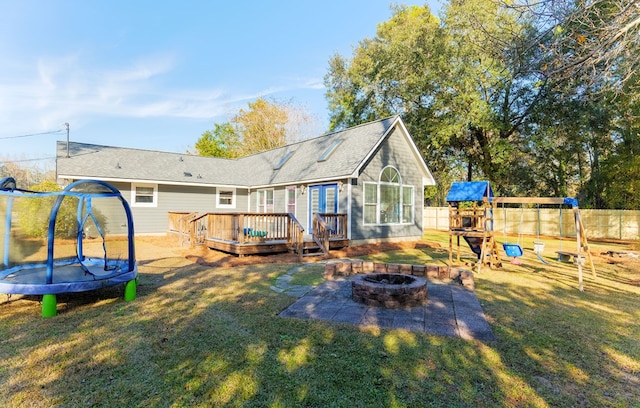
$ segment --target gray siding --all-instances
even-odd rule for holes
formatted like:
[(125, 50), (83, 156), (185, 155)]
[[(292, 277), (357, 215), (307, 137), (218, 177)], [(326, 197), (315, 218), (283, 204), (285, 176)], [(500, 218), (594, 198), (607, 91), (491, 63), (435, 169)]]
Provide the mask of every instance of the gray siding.
[(179, 186), (171, 185), (158, 185), (158, 200), (156, 207), (138, 207), (131, 205), (131, 183), (112, 183), (121, 193), (131, 206), (134, 222), (135, 232), (142, 234), (162, 234), (167, 232), (168, 224), (168, 213), (172, 211), (181, 212), (247, 212), (247, 189), (236, 189), (236, 208), (216, 208), (216, 189), (212, 187)]
[[(386, 140), (382, 144), (363, 170), (357, 181), (357, 185), (351, 185), (352, 200), (351, 217), (351, 240), (365, 240), (402, 238), (419, 239), (422, 235), (423, 185), (422, 172), (409, 145), (400, 130), (396, 127)], [(364, 182), (371, 182), (377, 183), (382, 169), (387, 166), (392, 166), (399, 171), (403, 185), (412, 185), (414, 189), (414, 219), (412, 224), (380, 225), (364, 225), (363, 211), (364, 203)]]

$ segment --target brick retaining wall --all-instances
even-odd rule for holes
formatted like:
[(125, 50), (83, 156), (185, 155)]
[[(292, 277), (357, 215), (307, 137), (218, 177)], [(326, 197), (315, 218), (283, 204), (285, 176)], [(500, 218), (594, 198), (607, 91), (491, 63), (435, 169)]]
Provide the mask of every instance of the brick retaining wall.
[(375, 273), (393, 273), (406, 274), (423, 277), (428, 279), (449, 280), (461, 283), (467, 289), (474, 290), (475, 286), (473, 273), (466, 269), (437, 265), (420, 265), (384, 263), (380, 263), (369, 261), (355, 261), (338, 261), (328, 262), (325, 267), (324, 278), (329, 279), (336, 277), (346, 277), (358, 274)]

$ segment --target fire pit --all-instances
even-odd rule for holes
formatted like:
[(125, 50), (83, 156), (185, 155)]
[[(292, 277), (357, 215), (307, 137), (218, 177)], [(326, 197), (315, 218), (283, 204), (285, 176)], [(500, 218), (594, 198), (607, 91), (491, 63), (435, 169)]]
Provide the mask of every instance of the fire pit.
[(427, 300), (427, 280), (423, 278), (410, 275), (389, 273), (357, 274), (352, 281), (352, 296), (353, 300), (371, 306), (379, 306), (387, 308), (391, 308), (412, 307), (426, 304)]

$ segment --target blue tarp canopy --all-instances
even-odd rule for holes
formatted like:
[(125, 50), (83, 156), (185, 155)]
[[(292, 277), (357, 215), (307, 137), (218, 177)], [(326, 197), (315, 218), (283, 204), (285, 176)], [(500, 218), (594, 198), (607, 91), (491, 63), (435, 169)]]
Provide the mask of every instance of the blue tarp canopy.
[(453, 182), (446, 198), (446, 202), (476, 201), (481, 201), (486, 197), (491, 203), (493, 196), (493, 192), (488, 181), (477, 181), (475, 182)]

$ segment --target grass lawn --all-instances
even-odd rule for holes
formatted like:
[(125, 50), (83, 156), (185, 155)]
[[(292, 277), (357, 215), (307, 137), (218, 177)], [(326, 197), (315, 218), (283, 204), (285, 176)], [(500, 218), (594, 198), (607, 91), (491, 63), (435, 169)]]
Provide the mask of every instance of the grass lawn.
[[(520, 266), (503, 259), (503, 269), (485, 270), (475, 277), (476, 292), (498, 341), (490, 344), (398, 330), (360, 327), (318, 321), (278, 318), (277, 314), (296, 300), (269, 289), (275, 279), (297, 265), (271, 262), (233, 267), (215, 267), (196, 264), (181, 250), (163, 247), (162, 256), (145, 256), (146, 242), (137, 243), (140, 277), (137, 300), (124, 303), (121, 286), (90, 293), (59, 296), (58, 317), (42, 319), (38, 298), (0, 295), (0, 396), (3, 407), (237, 407), (432, 407), (640, 407), (640, 259), (595, 256), (597, 278), (585, 267), (584, 292), (577, 290), (576, 266), (551, 260), (560, 241), (548, 239), (545, 252), (549, 265), (542, 264), (531, 251), (533, 238), (521, 238), (525, 253)], [(366, 258), (383, 262), (446, 263), (448, 234), (428, 231), (423, 240), (441, 244), (441, 249), (418, 244), (416, 248), (369, 254)], [(312, 265), (301, 269), (298, 284), (320, 283), (323, 268)], [(612, 249), (630, 249), (631, 245), (591, 243), (592, 254)], [(562, 248), (573, 250), (576, 244), (564, 239)]]

